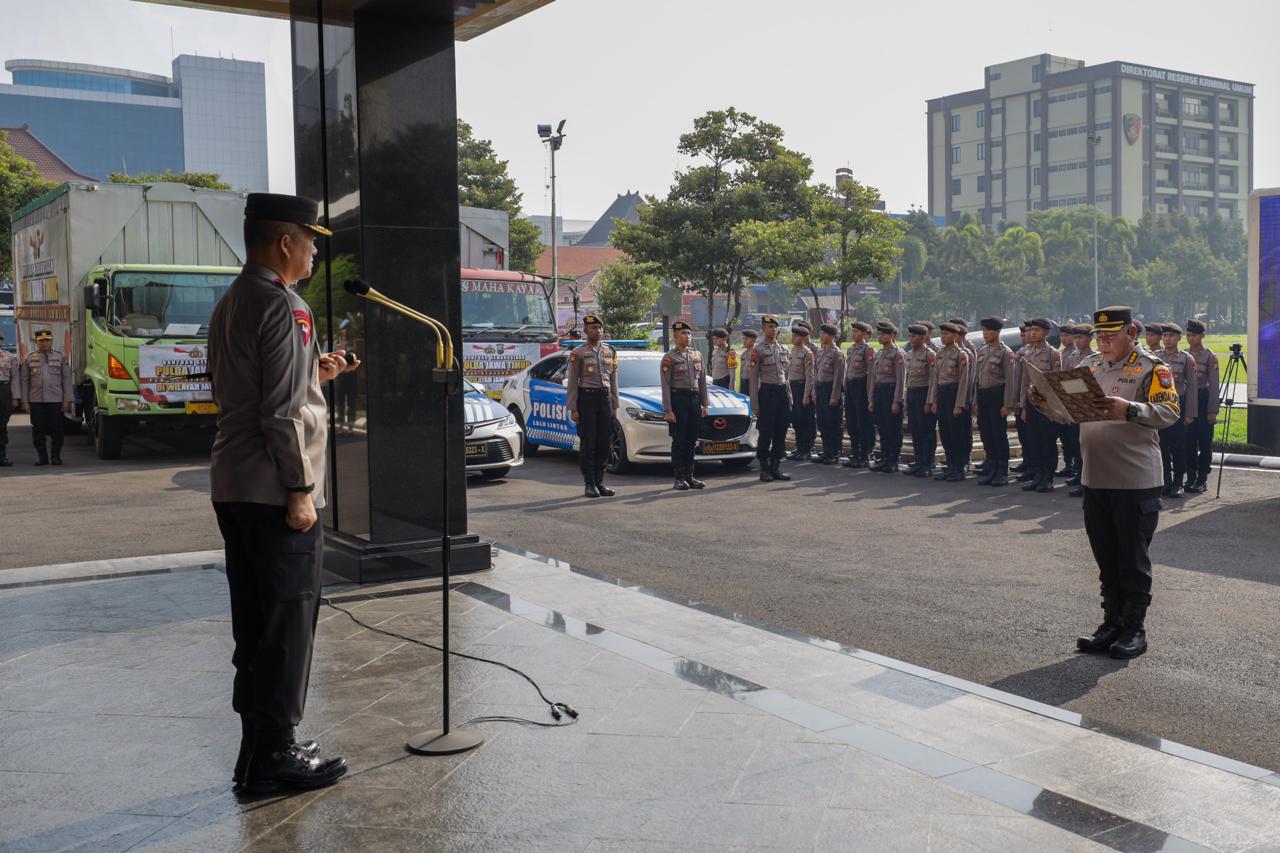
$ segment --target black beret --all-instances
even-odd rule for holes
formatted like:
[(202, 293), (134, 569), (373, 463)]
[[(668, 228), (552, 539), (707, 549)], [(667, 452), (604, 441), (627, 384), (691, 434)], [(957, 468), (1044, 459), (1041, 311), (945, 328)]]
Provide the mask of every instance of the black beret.
[(320, 235), (331, 236), (332, 232), (318, 224), (319, 214), (319, 205), (316, 201), (299, 196), (267, 193), (252, 193), (247, 196), (244, 213), (245, 219), (250, 220), (287, 222), (303, 226)]
[(1094, 329), (1098, 332), (1121, 332), (1133, 321), (1131, 308), (1126, 306), (1111, 306), (1097, 310), (1094, 314)]
[(1050, 331), (1053, 326), (1052, 322), (1048, 319), (1044, 317), (1036, 317), (1028, 321), (1028, 327), (1038, 327), (1046, 331)]
[(877, 332), (896, 335), (898, 331), (896, 325), (887, 320), (882, 320), (877, 322), (876, 327)]
[(993, 316), (984, 317), (980, 322), (981, 328), (998, 331), (1004, 327), (1004, 320), (1001, 318)]
[(1202, 334), (1206, 332), (1206, 326), (1202, 321), (1195, 319), (1189, 319), (1186, 323), (1186, 332), (1191, 333)]
[(755, 339), (758, 337), (758, 333), (756, 331), (749, 329), (742, 331), (742, 338), (748, 338)]
[(583, 317), (583, 325), (604, 325), (597, 315), (593, 314), (588, 314)]
[(953, 322), (944, 322), (940, 324), (940, 330), (953, 333), (954, 334), (962, 334), (962, 328)]
[(692, 331), (692, 327), (687, 323), (683, 321), (677, 321), (671, 325), (672, 331)]
[(725, 329), (721, 328), (717, 328), (711, 332), (713, 338), (729, 338), (729, 333)]
[(922, 323), (914, 323), (909, 325), (907, 330), (909, 334), (913, 334), (924, 335), (928, 333), (929, 329)]
[(820, 331), (833, 336), (838, 335), (839, 331), (835, 325), (825, 323), (820, 326)]

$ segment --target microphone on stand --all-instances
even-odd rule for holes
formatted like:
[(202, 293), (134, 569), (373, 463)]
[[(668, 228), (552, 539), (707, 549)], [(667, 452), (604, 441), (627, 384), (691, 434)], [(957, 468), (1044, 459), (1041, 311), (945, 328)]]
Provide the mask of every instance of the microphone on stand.
[(472, 729), (462, 728), (450, 729), (449, 630), (449, 604), (451, 551), (448, 446), (447, 442), (450, 399), (459, 388), (461, 371), (456, 371), (452, 337), (444, 324), (379, 292), (362, 279), (350, 279), (342, 285), (347, 292), (385, 307), (432, 329), (436, 338), (436, 365), (432, 372), (432, 380), (440, 386), (446, 427), (442, 432), (442, 455), (445, 459), (441, 474), (441, 495), (442, 645), (443, 654), (442, 677), (442, 726), (440, 730), (430, 730), (411, 737), (405, 746), (408, 751), (424, 755), (446, 755), (464, 752), (483, 744), (483, 737)]

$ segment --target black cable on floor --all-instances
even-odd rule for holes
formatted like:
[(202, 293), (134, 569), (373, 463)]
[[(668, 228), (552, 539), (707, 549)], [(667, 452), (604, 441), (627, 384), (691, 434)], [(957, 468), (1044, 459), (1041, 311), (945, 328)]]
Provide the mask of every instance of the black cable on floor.
[[(506, 722), (552, 728), (571, 725), (577, 721), (580, 713), (569, 704), (548, 699), (534, 679), (520, 669), (503, 662), (451, 650), (450, 654), (457, 657), (500, 667), (520, 676), (533, 687), (542, 701), (546, 703), (555, 722), (547, 723), (514, 716), (492, 715), (477, 717), (467, 721), (464, 725), (477, 722)], [(442, 648), (433, 644), (367, 624), (350, 611), (333, 603), (327, 598), (321, 597), (321, 603), (348, 616), (356, 624), (369, 631), (440, 652), (444, 652)], [(560, 722), (565, 714), (571, 718), (569, 722)]]

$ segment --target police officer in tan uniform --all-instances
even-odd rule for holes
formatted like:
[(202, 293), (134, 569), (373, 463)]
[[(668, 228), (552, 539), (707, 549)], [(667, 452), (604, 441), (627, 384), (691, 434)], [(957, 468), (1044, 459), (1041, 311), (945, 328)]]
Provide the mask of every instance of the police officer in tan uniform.
[(588, 314), (583, 319), (587, 340), (570, 353), (566, 383), (568, 408), (580, 439), (579, 460), (584, 483), (584, 495), (589, 498), (614, 496), (615, 491), (605, 486), (603, 482), (611, 442), (614, 419), (619, 403), (616, 372), (618, 366), (616, 350), (603, 341), (603, 324), (596, 314)]
[[(7, 430), (12, 408), (17, 405), (17, 401), (13, 394), (19, 363), (17, 357), (0, 347), (0, 467), (11, 467), (13, 463), (7, 458), (8, 431)], [(0, 343), (3, 343), (3, 335), (0, 335)]]
[(1160, 443), (1165, 482), (1164, 497), (1181, 498), (1185, 495), (1184, 482), (1186, 471), (1186, 451), (1188, 430), (1193, 425), (1198, 407), (1198, 378), (1195, 360), (1190, 353), (1179, 349), (1183, 331), (1177, 323), (1164, 323), (1162, 332), (1163, 348), (1157, 355), (1169, 368), (1173, 376), (1183, 417), (1160, 431)]
[(343, 352), (320, 353), (311, 309), (291, 288), (311, 274), (316, 235), (331, 233), (317, 224), (318, 204), (295, 196), (255, 193), (248, 196), (245, 209), (245, 240), (248, 262), (216, 307), (209, 323), (209, 363), (214, 399), (219, 409), (211, 462), (212, 501), (224, 540), (235, 649), (233, 707), (241, 716), (243, 737), (233, 778), (247, 790), (308, 789), (332, 784), (347, 771), (345, 759), (321, 759), (315, 742), (298, 743), (293, 732), (303, 715), (320, 597), (322, 530), (316, 512), (324, 507), (328, 413), (320, 384), (359, 366)]
[[(1078, 638), (1077, 647), (1087, 653), (1107, 652), (1114, 658), (1129, 659), (1146, 652), (1145, 615), (1151, 603), (1152, 576), (1148, 548), (1158, 524), (1163, 481), (1158, 432), (1182, 416), (1172, 374), (1162, 361), (1139, 345), (1130, 307), (1114, 306), (1094, 312), (1094, 328), (1099, 350), (1080, 365), (1090, 368), (1106, 396), (1096, 404), (1097, 412), (1107, 419), (1081, 423), (1085, 527), (1099, 570), (1104, 621), (1091, 636)], [(1029, 400), (1038, 407), (1045, 401), (1034, 393)]]
[(1004, 325), (1003, 318), (989, 316), (980, 321), (984, 343), (978, 350), (975, 363), (978, 425), (988, 466), (978, 481), (979, 485), (1002, 487), (1008, 483), (1010, 449), (1007, 431), (1007, 417), (1013, 410), (1014, 395), (1016, 390), (1013, 352), (1001, 341), (1000, 333)]
[(1214, 428), (1220, 408), (1220, 388), (1219, 363), (1216, 354), (1202, 345), (1207, 328), (1201, 320), (1189, 319), (1186, 324), (1188, 351), (1194, 361), (1197, 379), (1197, 406), (1195, 419), (1188, 429), (1187, 483), (1184, 489), (1192, 494), (1206, 492), (1208, 478), (1212, 464), (1212, 443)]
[(963, 335), (962, 326), (949, 322), (940, 324), (942, 347), (936, 357), (936, 362), (931, 378), (927, 400), (929, 411), (938, 422), (946, 458), (946, 468), (934, 478), (949, 482), (963, 481), (965, 477), (967, 431), (971, 434), (968, 417), (971, 382), (970, 359), (967, 350), (960, 345), (959, 340)]
[(905, 379), (898, 402), (906, 409), (908, 428), (911, 435), (914, 460), (912, 465), (903, 470), (902, 474), (928, 477), (932, 475), (937, 443), (937, 421), (929, 406), (929, 389), (932, 382), (937, 358), (934, 350), (929, 346), (928, 327), (920, 322), (908, 326), (909, 347), (905, 355)]
[(691, 326), (683, 321), (678, 321), (671, 326), (676, 346), (664, 355), (660, 366), (663, 407), (671, 439), (671, 456), (674, 473), (674, 490), (702, 489), (706, 484), (694, 477), (695, 452), (701, 419), (707, 416), (709, 403), (705, 367), (701, 353), (690, 346)]
[[(31, 415), (32, 435), (37, 454), (36, 466), (62, 465), (61, 452), (64, 439), (64, 413), (71, 414), (73, 406), (72, 371), (70, 362), (63, 353), (52, 349), (53, 335), (49, 329), (39, 329), (33, 334), (38, 347), (22, 360), (18, 368), (15, 398), (22, 401), (22, 410)], [(49, 445), (46, 451), (46, 438)]]
[(710, 370), (712, 383), (717, 386), (728, 389), (732, 389), (734, 370), (737, 366), (737, 354), (728, 343), (729, 333), (724, 329), (717, 329), (712, 332), (713, 344), (710, 356)]
[(905, 355), (896, 343), (897, 326), (888, 320), (877, 321), (876, 329), (880, 346), (872, 364), (872, 386), (868, 411), (873, 414), (879, 439), (881, 462), (870, 469), (884, 473), (898, 472), (903, 433), (900, 397), (904, 394), (905, 366)]
[(844, 388), (845, 357), (835, 342), (839, 331), (833, 324), (821, 324), (820, 329), (820, 346), (814, 362), (815, 404), (817, 419), (817, 427), (822, 439), (822, 455), (812, 460), (824, 465), (838, 462), (842, 446), (841, 423), (841, 405)]
[(852, 342), (845, 356), (845, 424), (850, 443), (849, 457), (842, 465), (851, 468), (863, 468), (868, 466), (875, 439), (874, 421), (868, 406), (871, 400), (869, 384), (875, 352), (868, 342), (874, 330), (868, 323), (856, 321), (850, 325)]
[(785, 452), (785, 440), (790, 410), (790, 389), (787, 378), (788, 349), (777, 339), (778, 321), (776, 315), (766, 314), (762, 319), (763, 339), (750, 350), (749, 371), (749, 390), (752, 412), (757, 417), (757, 458), (760, 464), (759, 482), (786, 481), (792, 478), (781, 471), (780, 464)]

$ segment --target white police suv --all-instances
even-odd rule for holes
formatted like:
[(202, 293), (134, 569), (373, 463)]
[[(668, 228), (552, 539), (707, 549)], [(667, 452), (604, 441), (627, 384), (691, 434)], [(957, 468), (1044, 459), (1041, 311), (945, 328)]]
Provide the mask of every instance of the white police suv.
[(465, 379), (464, 409), (465, 462), (468, 473), (479, 473), (487, 479), (500, 479), (510, 472), (510, 468), (523, 464), (523, 435), (515, 415), (484, 393), (484, 387)]
[[(648, 342), (609, 341), (618, 353), (619, 402), (607, 469), (612, 473), (624, 472), (638, 463), (670, 463), (670, 438), (663, 411), (660, 377), (661, 352), (632, 349)], [(567, 409), (566, 382), (569, 348), (550, 354), (509, 378), (504, 386), (500, 403), (517, 418), (525, 433), (525, 453), (533, 456), (541, 446), (577, 451), (580, 443)], [(709, 384), (709, 414), (702, 419), (696, 449), (696, 461), (719, 461), (727, 467), (746, 467), (754, 456), (757, 435), (747, 396)]]

